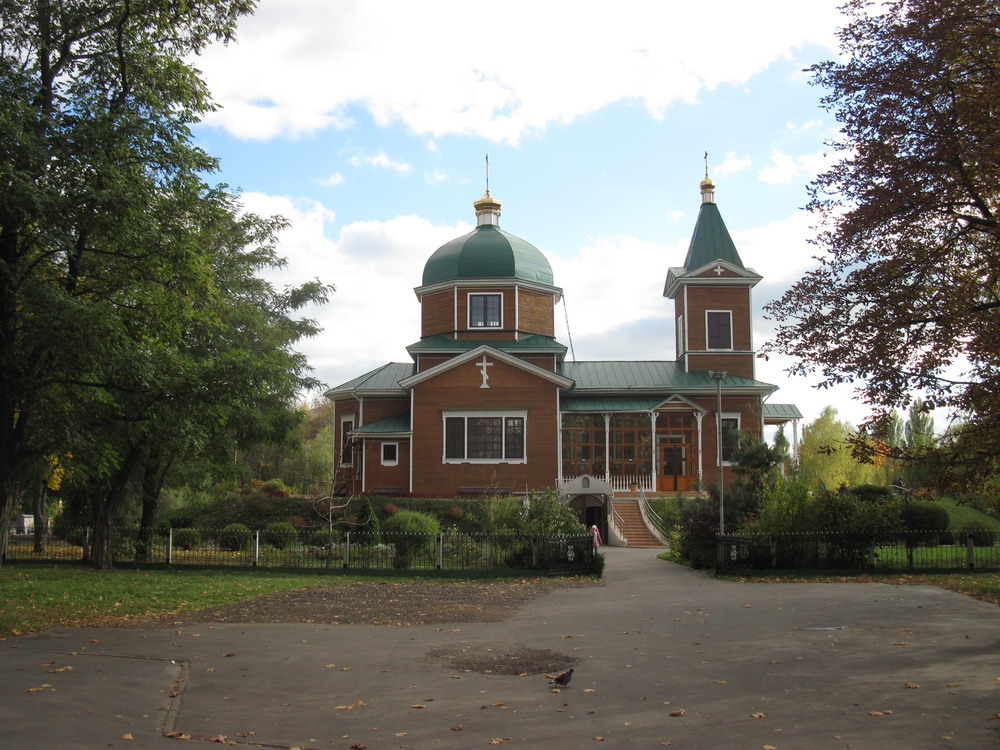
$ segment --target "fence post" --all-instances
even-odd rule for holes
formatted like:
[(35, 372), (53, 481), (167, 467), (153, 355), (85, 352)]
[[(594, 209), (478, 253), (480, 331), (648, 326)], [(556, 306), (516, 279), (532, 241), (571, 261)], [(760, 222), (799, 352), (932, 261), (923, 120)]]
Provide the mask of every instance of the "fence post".
[(975, 558), (974, 541), (972, 532), (967, 530), (965, 533), (966, 539), (966, 549), (967, 567), (971, 569), (975, 567)]
[(343, 568), (348, 570), (350, 562), (350, 538), (351, 532), (347, 530), (346, 537), (343, 559)]
[(440, 532), (437, 536), (437, 559), (436, 566), (439, 571), (443, 568), (443, 546), (444, 534)]
[(259, 531), (255, 531), (252, 546), (252, 558), (251, 563), (254, 568), (258, 565), (259, 553)]
[(172, 563), (173, 532), (173, 528), (172, 527), (168, 529), (167, 547), (166, 554), (166, 561), (167, 565), (171, 565)]

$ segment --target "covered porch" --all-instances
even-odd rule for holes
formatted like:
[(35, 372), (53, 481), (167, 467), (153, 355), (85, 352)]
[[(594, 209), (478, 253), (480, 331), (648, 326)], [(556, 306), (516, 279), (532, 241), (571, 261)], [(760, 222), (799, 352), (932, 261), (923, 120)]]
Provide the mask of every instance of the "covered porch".
[(560, 435), (561, 471), (560, 482), (567, 482), (583, 476), (599, 477), (611, 486), (615, 494), (641, 493), (654, 494), (698, 491), (701, 487), (705, 457), (703, 425), (707, 409), (681, 396), (668, 397), (579, 399), (564, 405)]

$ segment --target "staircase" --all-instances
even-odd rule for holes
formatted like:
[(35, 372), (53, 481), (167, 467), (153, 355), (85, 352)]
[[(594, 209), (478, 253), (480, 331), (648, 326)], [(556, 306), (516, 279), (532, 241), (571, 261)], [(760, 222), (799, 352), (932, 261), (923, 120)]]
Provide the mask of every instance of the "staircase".
[(642, 518), (638, 500), (626, 498), (615, 498), (612, 502), (614, 508), (624, 525), (623, 532), (629, 548), (663, 548), (662, 544), (647, 528)]

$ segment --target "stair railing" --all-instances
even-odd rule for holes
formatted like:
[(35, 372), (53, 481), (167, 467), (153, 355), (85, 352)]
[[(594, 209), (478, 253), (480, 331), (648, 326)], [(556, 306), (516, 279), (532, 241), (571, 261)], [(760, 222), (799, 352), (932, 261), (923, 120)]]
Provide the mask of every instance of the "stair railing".
[(615, 535), (620, 539), (623, 544), (627, 546), (627, 539), (624, 532), (625, 526), (624, 521), (618, 512), (613, 501), (609, 501), (610, 507), (609, 522)]
[(669, 546), (665, 525), (664, 521), (655, 510), (649, 504), (649, 499), (646, 494), (644, 489), (640, 489), (640, 495), (638, 503), (643, 522), (648, 530), (652, 533), (663, 546)]

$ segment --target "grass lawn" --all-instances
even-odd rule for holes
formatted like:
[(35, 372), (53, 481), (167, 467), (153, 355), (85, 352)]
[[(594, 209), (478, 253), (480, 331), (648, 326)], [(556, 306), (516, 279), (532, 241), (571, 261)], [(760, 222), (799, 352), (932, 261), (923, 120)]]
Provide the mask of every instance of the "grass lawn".
[[(344, 585), (360, 581), (390, 580), (368, 576), (353, 576), (288, 572), (268, 570), (115, 570), (100, 572), (84, 566), (29, 564), (4, 565), (0, 570), (0, 636), (18, 635), (53, 626), (98, 626), (144, 616), (191, 611), (236, 602), (279, 591), (299, 589), (317, 584)], [(392, 581), (404, 580), (393, 576)]]

